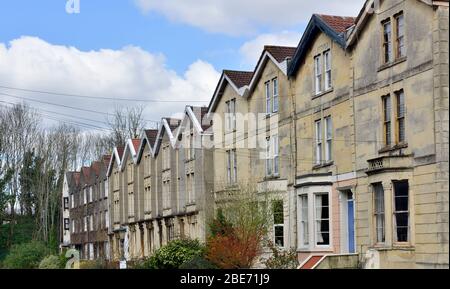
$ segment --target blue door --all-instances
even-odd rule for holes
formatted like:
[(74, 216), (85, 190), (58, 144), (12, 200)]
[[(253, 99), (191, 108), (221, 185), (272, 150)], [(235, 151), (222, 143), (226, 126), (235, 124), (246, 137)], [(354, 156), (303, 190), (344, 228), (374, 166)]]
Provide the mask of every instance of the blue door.
[(348, 214), (348, 245), (349, 253), (355, 253), (355, 241), (354, 222), (354, 202), (353, 198), (349, 196), (348, 202), (348, 206), (347, 210)]

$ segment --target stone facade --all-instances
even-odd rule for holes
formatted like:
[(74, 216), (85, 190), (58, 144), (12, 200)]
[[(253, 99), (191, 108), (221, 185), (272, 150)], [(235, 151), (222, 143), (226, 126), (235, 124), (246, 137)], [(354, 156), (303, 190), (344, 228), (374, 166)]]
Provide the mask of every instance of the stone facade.
[(116, 159), (112, 159), (110, 166), (110, 190), (113, 197), (111, 204), (111, 211), (113, 223), (113, 229), (110, 235), (112, 245), (112, 255), (114, 260), (134, 260), (146, 258), (162, 246), (175, 239), (184, 238), (198, 239), (204, 243), (207, 236), (207, 225), (213, 214), (213, 208), (207, 204), (212, 204), (213, 196), (213, 171), (202, 169), (212, 162), (212, 150), (207, 148), (213, 134), (207, 131), (211, 124), (201, 122), (206, 113), (205, 108), (187, 106), (184, 119), (162, 119), (160, 130), (147, 130), (140, 140), (129, 140), (124, 148), (115, 148)]
[(108, 188), (108, 183), (106, 175), (106, 169), (109, 162), (109, 156), (105, 156), (101, 161), (95, 162), (89, 167), (84, 167), (78, 172), (68, 172), (65, 177), (62, 202), (63, 220), (63, 238), (61, 248), (76, 249), (80, 252), (80, 258), (89, 260), (110, 258), (110, 252), (108, 236), (109, 225)]

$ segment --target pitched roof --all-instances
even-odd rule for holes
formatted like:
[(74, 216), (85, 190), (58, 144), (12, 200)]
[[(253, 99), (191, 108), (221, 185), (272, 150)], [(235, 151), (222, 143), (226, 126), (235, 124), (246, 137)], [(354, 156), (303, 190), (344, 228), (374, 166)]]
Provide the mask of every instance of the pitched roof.
[(321, 18), (328, 26), (339, 34), (344, 32), (355, 23), (355, 17), (339, 16), (317, 14), (317, 16)]
[(139, 139), (133, 139), (131, 140), (135, 151), (136, 152), (138, 151), (141, 140)]
[(90, 181), (90, 174), (91, 170), (90, 167), (82, 167), (81, 172), (82, 173), (85, 180), (85, 183), (89, 183)]
[(352, 17), (313, 14), (305, 30), (288, 69), (288, 75), (291, 76), (295, 74), (300, 66), (303, 58), (310, 47), (310, 43), (314, 40), (316, 35), (321, 32), (325, 34), (329, 37), (345, 50), (346, 46), (346, 29), (353, 25), (356, 19)]
[(107, 167), (109, 164), (111, 159), (111, 155), (104, 155), (102, 158), (102, 160), (105, 166)]
[(117, 152), (120, 159), (122, 159), (122, 158), (125, 148), (124, 146), (119, 146), (121, 147), (117, 147)]
[(240, 88), (250, 84), (251, 80), (253, 76), (253, 72), (245, 71), (223, 70), (225, 71), (222, 72), (228, 76), (228, 77), (234, 84), (237, 88)]
[(150, 143), (151, 146), (153, 146), (155, 142), (158, 132), (158, 130), (156, 129), (151, 129), (149, 130), (145, 130), (145, 133), (147, 138)]
[(166, 118), (166, 120), (172, 132), (177, 129), (180, 124), (181, 120), (180, 119), (172, 118)]
[(295, 54), (296, 48), (296, 47), (276, 46), (270, 45), (266, 45), (268, 46), (264, 46), (264, 51), (268, 51), (279, 63), (283, 62), (287, 58), (291, 58)]
[(93, 162), (91, 165), (92, 172), (94, 172), (97, 177), (100, 175), (101, 162), (95, 161), (97, 162)]
[(80, 184), (80, 176), (81, 176), (80, 172), (74, 172), (73, 176), (74, 178), (75, 184), (78, 185)]
[(206, 116), (208, 112), (208, 107), (202, 107), (201, 110), (201, 120), (200, 118), (202, 128), (204, 131), (211, 127), (212, 123), (211, 121), (207, 122), (206, 117)]

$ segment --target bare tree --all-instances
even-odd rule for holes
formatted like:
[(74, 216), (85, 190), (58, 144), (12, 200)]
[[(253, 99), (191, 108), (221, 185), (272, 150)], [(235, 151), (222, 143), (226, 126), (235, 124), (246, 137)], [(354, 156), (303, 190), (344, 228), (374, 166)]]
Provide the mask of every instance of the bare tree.
[(18, 104), (10, 108), (4, 109), (0, 115), (0, 123), (3, 131), (0, 136), (2, 145), (0, 155), (2, 156), (0, 160), (2, 168), (12, 169), (13, 173), (9, 187), (9, 192), (11, 196), (9, 205), (11, 222), (10, 231), (10, 241), (14, 231), (14, 225), (17, 208), (22, 215), (23, 206), (21, 206), (19, 197), (20, 191), (20, 177), (19, 173), (23, 163), (25, 153), (34, 146), (39, 127), (41, 121), (37, 114), (24, 104)]
[(111, 147), (123, 145), (127, 139), (132, 138), (138, 138), (144, 129), (146, 123), (143, 116), (144, 107), (140, 106), (130, 107), (125, 108), (117, 107), (116, 108), (111, 118), (107, 119), (107, 121), (112, 132), (110, 133), (109, 143)]

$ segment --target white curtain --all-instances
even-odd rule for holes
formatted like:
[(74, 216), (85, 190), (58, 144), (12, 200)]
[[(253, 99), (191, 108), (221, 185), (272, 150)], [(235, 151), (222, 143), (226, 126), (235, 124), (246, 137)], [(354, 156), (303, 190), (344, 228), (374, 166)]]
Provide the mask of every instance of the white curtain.
[(323, 195), (319, 194), (317, 195), (316, 196), (316, 221), (317, 219), (316, 226), (316, 231), (317, 243), (321, 243), (324, 241), (322, 236), (321, 230), (322, 220), (322, 199)]

